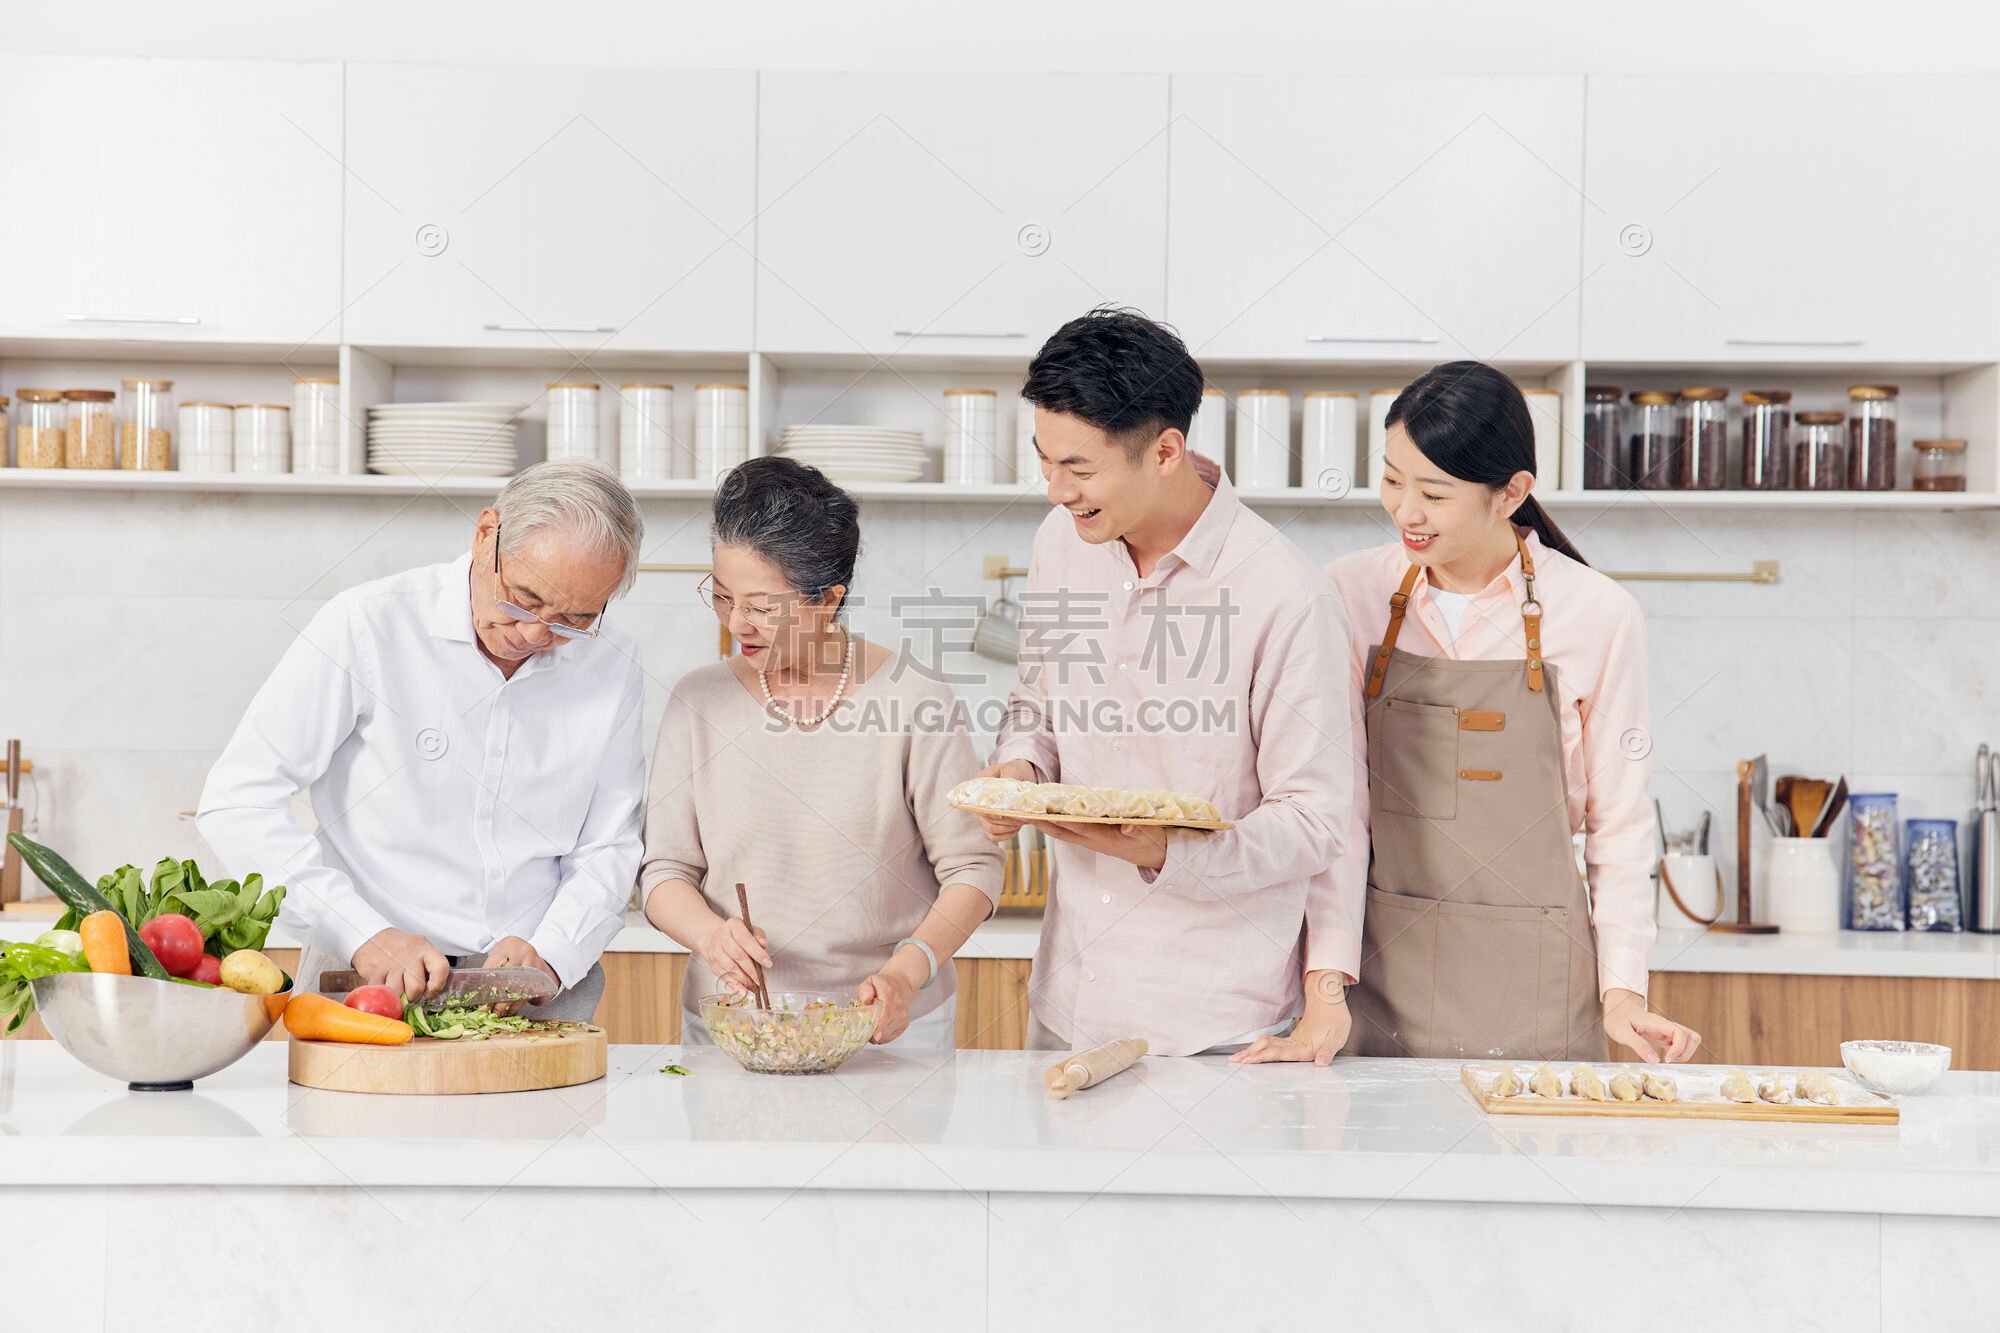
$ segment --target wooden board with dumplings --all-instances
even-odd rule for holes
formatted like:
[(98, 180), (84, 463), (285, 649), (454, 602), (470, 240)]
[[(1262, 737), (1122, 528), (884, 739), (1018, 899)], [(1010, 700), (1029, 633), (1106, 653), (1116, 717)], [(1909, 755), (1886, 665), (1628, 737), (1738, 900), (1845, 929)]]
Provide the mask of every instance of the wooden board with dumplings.
[(1668, 1119), (1713, 1119), (1813, 1123), (1892, 1124), (1900, 1120), (1895, 1100), (1862, 1088), (1843, 1071), (1819, 1069), (1744, 1070), (1720, 1066), (1603, 1065), (1580, 1062), (1518, 1063), (1486, 1062), (1461, 1066), (1461, 1078), (1469, 1094), (1487, 1114), (1614, 1116)]
[(996, 817), (1068, 823), (1155, 825), (1216, 831), (1233, 828), (1214, 804), (1201, 797), (1153, 789), (1117, 789), (1058, 783), (1031, 783), (1005, 778), (974, 778), (958, 784), (946, 796), (953, 809)]

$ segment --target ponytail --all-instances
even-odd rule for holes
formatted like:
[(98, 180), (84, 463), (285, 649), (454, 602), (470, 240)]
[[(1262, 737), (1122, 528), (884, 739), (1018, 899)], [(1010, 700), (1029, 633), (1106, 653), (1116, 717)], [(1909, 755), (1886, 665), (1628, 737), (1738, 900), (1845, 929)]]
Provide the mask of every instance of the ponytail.
[(1555, 551), (1580, 564), (1589, 564), (1532, 494), (1525, 498), (1512, 517), (1515, 523), (1529, 528), (1536, 534), (1545, 548)]

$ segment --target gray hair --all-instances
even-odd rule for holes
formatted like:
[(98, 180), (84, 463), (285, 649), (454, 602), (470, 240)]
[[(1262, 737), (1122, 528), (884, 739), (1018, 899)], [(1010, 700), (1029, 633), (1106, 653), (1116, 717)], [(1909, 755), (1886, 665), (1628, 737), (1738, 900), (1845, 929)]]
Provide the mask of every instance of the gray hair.
[(624, 595), (635, 581), (644, 528), (635, 498), (610, 469), (593, 461), (554, 461), (531, 465), (508, 482), (494, 503), (501, 525), (502, 555), (515, 554), (529, 537), (540, 530), (557, 529), (578, 541), (597, 558), (623, 560), (624, 571), (614, 595)]
[(719, 481), (713, 504), (711, 538), (713, 545), (739, 545), (749, 548), (776, 567), (792, 588), (817, 603), (835, 586), (852, 587), (861, 540), (858, 507), (852, 497), (817, 469), (783, 456), (759, 456), (731, 468)]

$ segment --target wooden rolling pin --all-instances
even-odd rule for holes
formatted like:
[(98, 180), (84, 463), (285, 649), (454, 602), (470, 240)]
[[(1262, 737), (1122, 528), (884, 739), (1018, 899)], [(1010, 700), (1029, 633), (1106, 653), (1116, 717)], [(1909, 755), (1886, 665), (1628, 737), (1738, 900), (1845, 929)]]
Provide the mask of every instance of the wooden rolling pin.
[(1142, 1037), (1128, 1037), (1110, 1041), (1084, 1051), (1073, 1053), (1046, 1070), (1045, 1081), (1051, 1095), (1058, 1099), (1066, 1098), (1076, 1091), (1099, 1084), (1131, 1066), (1148, 1052), (1148, 1042)]

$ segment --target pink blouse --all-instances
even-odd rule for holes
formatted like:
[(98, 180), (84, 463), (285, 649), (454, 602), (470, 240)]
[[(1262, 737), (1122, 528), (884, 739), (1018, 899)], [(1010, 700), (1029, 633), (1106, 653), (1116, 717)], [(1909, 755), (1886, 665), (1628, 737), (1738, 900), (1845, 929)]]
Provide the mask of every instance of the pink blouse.
[[(1636, 600), (1610, 578), (1547, 548), (1530, 532), (1525, 539), (1536, 569), (1536, 594), (1542, 604), (1544, 659), (1554, 667), (1561, 705), (1560, 730), (1571, 828), (1583, 834), (1601, 991), (1618, 988), (1646, 994), (1649, 954), (1656, 932), (1651, 874), (1655, 859), (1655, 820), (1649, 797), (1651, 745), (1645, 624)], [(1468, 661), (1526, 657), (1520, 607), (1525, 595), (1519, 558), (1468, 604), (1455, 642), (1433, 601), (1428, 577), (1418, 578), (1397, 646), (1411, 653)], [(1351, 625), (1351, 690), (1362, 691), (1367, 656), (1386, 630), (1390, 600), (1411, 563), (1399, 542), (1343, 556), (1327, 567)], [(1341, 847), (1334, 871), (1342, 887), (1365, 882), (1370, 854), (1366, 784), (1357, 784), (1352, 801), (1352, 831)]]

